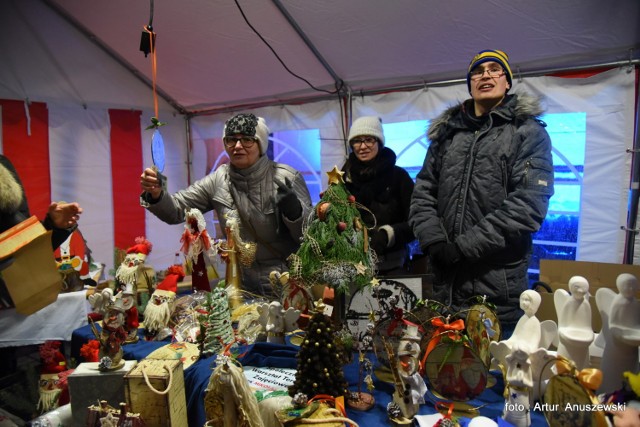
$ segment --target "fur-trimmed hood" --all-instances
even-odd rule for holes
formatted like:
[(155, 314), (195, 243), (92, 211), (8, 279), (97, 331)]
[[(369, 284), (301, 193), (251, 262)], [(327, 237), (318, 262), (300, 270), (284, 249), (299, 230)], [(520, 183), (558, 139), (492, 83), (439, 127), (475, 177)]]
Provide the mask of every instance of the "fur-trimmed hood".
[(23, 194), (21, 186), (12, 173), (1, 161), (0, 163), (0, 213), (5, 214), (11, 214), (19, 209), (23, 200)]
[[(507, 95), (507, 101), (492, 111), (517, 121), (529, 118), (536, 118), (544, 112), (539, 99), (525, 92), (519, 92), (512, 95)], [(451, 128), (456, 127), (462, 112), (464, 103), (460, 103), (445, 110), (442, 114), (432, 121), (428, 129), (427, 135), (430, 141), (437, 140), (448, 133)], [(472, 104), (472, 100), (468, 100), (469, 103)]]

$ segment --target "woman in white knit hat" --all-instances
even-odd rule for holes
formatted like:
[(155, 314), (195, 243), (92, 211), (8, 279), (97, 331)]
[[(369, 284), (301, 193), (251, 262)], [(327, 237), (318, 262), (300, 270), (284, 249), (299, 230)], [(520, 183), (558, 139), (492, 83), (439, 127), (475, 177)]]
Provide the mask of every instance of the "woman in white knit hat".
[[(386, 146), (381, 120), (377, 117), (365, 116), (355, 120), (351, 126), (348, 138), (351, 152), (343, 167), (344, 174), (347, 189), (356, 197), (356, 201), (371, 211), (376, 217), (376, 228), (370, 231), (370, 245), (377, 255), (378, 259), (377, 267), (380, 274), (398, 273), (406, 261), (406, 245), (414, 239), (412, 230), (408, 223), (409, 207), (414, 184), (408, 173), (402, 168), (396, 165), (396, 153)], [(367, 218), (365, 213), (362, 218)]]
[(204, 213), (215, 209), (223, 231), (227, 229), (227, 220), (231, 218), (239, 222), (240, 241), (255, 243), (256, 249), (255, 254), (241, 264), (241, 279), (243, 289), (255, 295), (274, 296), (269, 279), (270, 272), (287, 270), (287, 257), (298, 249), (302, 230), (302, 221), (312, 206), (308, 189), (301, 173), (287, 165), (270, 160), (266, 155), (268, 144), (269, 130), (263, 118), (250, 114), (241, 113), (230, 118), (225, 124), (223, 135), (223, 143), (231, 164), (223, 164), (210, 174), (187, 188), (171, 195), (162, 190), (155, 171), (150, 168), (145, 169), (140, 178), (142, 192), (140, 204), (169, 225), (185, 222), (185, 209), (197, 209)]

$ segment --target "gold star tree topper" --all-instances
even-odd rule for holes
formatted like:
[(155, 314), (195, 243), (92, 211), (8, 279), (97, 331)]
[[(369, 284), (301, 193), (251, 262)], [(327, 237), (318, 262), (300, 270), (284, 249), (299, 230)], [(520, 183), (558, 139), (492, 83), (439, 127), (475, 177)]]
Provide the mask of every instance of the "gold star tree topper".
[(342, 183), (343, 185), (345, 183), (343, 179), (344, 172), (340, 171), (337, 167), (338, 166), (334, 166), (332, 170), (326, 173), (328, 176), (328, 184), (331, 185), (338, 184)]

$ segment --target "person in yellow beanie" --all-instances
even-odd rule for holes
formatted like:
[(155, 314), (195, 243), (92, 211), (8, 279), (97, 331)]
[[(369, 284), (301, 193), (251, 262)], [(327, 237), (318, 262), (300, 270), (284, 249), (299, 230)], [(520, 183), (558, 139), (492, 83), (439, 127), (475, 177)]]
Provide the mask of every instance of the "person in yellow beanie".
[(467, 83), (471, 98), (448, 109), (431, 122), (427, 134), (430, 144), (423, 166), (417, 177), (410, 210), (410, 222), (424, 252), (429, 255), (434, 272), (433, 297), (457, 310), (465, 307), (473, 296), (486, 296), (488, 302), (494, 304), (506, 339), (523, 312), (519, 309), (519, 295), (529, 287), (527, 271), (532, 251), (532, 236), (540, 227), (546, 215), (553, 190), (554, 177), (550, 138), (540, 117), (543, 111), (538, 100), (520, 90), (517, 94), (509, 94), (513, 83), (508, 54), (499, 50), (482, 50), (472, 57), (467, 70)]

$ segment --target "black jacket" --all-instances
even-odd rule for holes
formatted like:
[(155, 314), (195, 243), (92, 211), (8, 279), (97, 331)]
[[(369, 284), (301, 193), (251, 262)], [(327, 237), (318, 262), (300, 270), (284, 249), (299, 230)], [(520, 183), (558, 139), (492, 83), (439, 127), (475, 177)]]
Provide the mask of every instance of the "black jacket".
[(430, 125), (428, 136), (431, 142), (423, 167), (417, 178), (411, 206), (411, 225), (423, 248), (442, 241), (456, 243), (463, 256), (462, 260), (446, 271), (434, 267), (434, 298), (458, 308), (471, 297), (486, 295), (491, 303), (496, 304), (500, 321), (513, 323), (520, 317), (519, 294), (528, 288), (527, 270), (532, 248), (532, 234), (538, 230), (547, 213), (549, 199), (553, 194), (553, 168), (550, 139), (543, 123), (536, 118), (543, 112), (537, 100), (524, 94), (507, 96), (501, 105), (490, 112), (486, 120), (479, 121), (465, 111), (473, 110), (472, 99), (448, 109)]
[[(389, 226), (393, 231), (392, 243), (379, 257), (378, 269), (382, 271), (403, 266), (406, 254), (406, 244), (415, 239), (408, 221), (409, 209), (414, 183), (407, 171), (396, 165), (396, 154), (390, 149), (382, 146), (377, 156), (369, 162), (364, 163), (358, 160), (354, 153), (350, 154), (342, 169), (345, 173), (344, 177), (347, 189), (356, 198), (356, 202), (366, 207), (375, 217), (376, 230), (384, 226)], [(370, 214), (365, 210), (361, 210), (361, 215), (367, 226), (372, 226), (373, 222)]]

